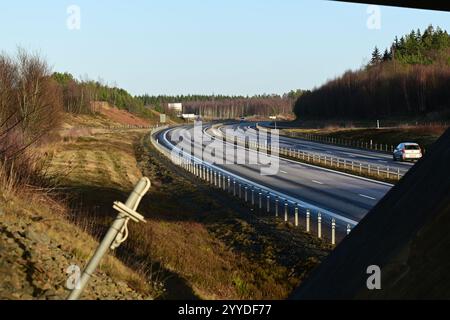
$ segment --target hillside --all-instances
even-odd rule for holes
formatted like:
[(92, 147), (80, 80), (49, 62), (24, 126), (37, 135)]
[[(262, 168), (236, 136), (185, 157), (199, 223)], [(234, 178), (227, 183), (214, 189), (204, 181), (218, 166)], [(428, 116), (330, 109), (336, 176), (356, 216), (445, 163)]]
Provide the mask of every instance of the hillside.
[[(450, 166), (450, 129), (436, 142), (431, 151), (409, 171), (406, 175), (367, 215), (352, 232), (329, 256), (293, 294), (292, 298), (301, 299), (450, 299), (450, 277), (448, 271), (450, 264), (448, 250), (450, 243), (448, 228), (450, 224)], [(366, 283), (368, 276), (365, 271), (369, 265), (378, 265), (381, 269), (381, 290), (367, 290)]]
[(355, 71), (349, 71), (337, 78), (328, 82), (322, 86), (304, 94), (296, 102), (294, 111), (298, 119), (315, 119), (319, 120), (340, 119), (354, 120), (359, 119), (420, 119), (437, 120), (450, 119), (450, 37), (446, 31), (430, 26), (423, 33), (419, 30), (395, 40), (390, 47), (382, 54), (377, 48), (373, 51), (370, 63), (362, 69)]
[[(158, 299), (270, 299), (285, 298), (299, 281), (328, 254), (330, 248), (311, 236), (270, 218), (260, 219), (248, 214), (249, 208), (244, 207), (235, 199), (200, 183), (162, 157), (148, 142), (148, 130), (135, 129), (109, 130), (105, 126), (89, 130), (78, 130), (76, 126), (69, 130), (74, 134), (65, 136), (64, 142), (56, 146), (51, 153), (52, 158), (49, 173), (63, 173), (59, 183), (68, 198), (71, 216), (75, 224), (84, 225), (89, 218), (92, 235), (101, 235), (112, 220), (111, 203), (115, 200), (124, 199), (132, 186), (143, 173), (152, 180), (152, 187), (138, 210), (146, 216), (147, 224), (130, 225), (130, 237), (117, 252), (118, 258), (134, 270), (140, 271), (151, 283)], [(103, 124), (104, 116), (71, 116), (67, 120), (70, 125), (87, 123), (91, 126), (96, 122)]]
[[(79, 171), (83, 163), (76, 163), (78, 159), (72, 157), (62, 150), (68, 147), (72, 141), (87, 141), (96, 135), (105, 135), (113, 127), (131, 125), (150, 125), (151, 123), (123, 110), (116, 110), (103, 103), (99, 108), (100, 113), (92, 115), (82, 115), (64, 114), (61, 128), (52, 133), (52, 142), (33, 147), (33, 152), (38, 153), (46, 160), (54, 163), (50, 168), (46, 168), (46, 176), (55, 178), (51, 188), (21, 185), (5, 174), (0, 166), (0, 299), (26, 300), (33, 299), (65, 299), (69, 292), (65, 285), (70, 275), (65, 272), (70, 265), (77, 265), (82, 269), (97, 246), (99, 237), (98, 231), (90, 218), (79, 219), (73, 214), (80, 215), (71, 205), (71, 195), (61, 190), (64, 177), (78, 172), (84, 180), (89, 179), (90, 172), (86, 167)], [(156, 295), (156, 291), (149, 284), (145, 274), (138, 269), (133, 269), (110, 253), (103, 261), (83, 295), (83, 299), (104, 299), (108, 300), (139, 299), (150, 299)], [(133, 156), (127, 159), (126, 154), (119, 158), (121, 168), (126, 168), (127, 184), (122, 175), (107, 176), (110, 183), (115, 183), (128, 192), (132, 189), (133, 185), (141, 176)], [(118, 163), (111, 162), (103, 168), (109, 168), (113, 173)], [(55, 170), (55, 157), (61, 160), (59, 170)], [(94, 166), (94, 177), (99, 174)], [(94, 158), (98, 151), (92, 150)]]

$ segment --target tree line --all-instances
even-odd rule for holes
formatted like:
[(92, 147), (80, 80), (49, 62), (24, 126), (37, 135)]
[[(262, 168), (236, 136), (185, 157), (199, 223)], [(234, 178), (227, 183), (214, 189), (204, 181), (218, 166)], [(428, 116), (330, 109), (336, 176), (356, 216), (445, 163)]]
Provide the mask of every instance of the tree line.
[(255, 115), (264, 116), (284, 115), (291, 114), (292, 110), (292, 106), (296, 99), (303, 94), (303, 90), (293, 90), (288, 93), (280, 95), (272, 94), (265, 94), (250, 96), (246, 96), (238, 95), (234, 96), (224, 95), (177, 95), (173, 96), (165, 95), (161, 95), (155, 96), (145, 95), (137, 97), (146, 106), (153, 108), (159, 112), (170, 113), (167, 107), (169, 103), (179, 102), (183, 104), (184, 113), (194, 113), (207, 118), (214, 118), (218, 119), (243, 117)]
[(309, 92), (305, 92), (295, 103), (294, 111), (298, 119), (366, 119), (396, 117), (420, 117), (427, 116), (433, 118), (450, 117), (450, 37), (446, 31), (430, 26), (423, 31), (414, 31), (400, 38), (396, 38), (389, 49), (385, 50), (382, 55), (377, 47), (372, 53), (372, 58), (368, 65), (356, 71), (347, 71), (341, 76)]
[(91, 114), (97, 112), (92, 102), (97, 101), (102, 101), (107, 102), (120, 109), (126, 110), (132, 113), (143, 116), (150, 116), (150, 112), (145, 108), (142, 100), (133, 96), (124, 89), (113, 86), (109, 86), (99, 81), (88, 80), (79, 80), (69, 73), (61, 73), (55, 72), (52, 77), (59, 85), (62, 93), (64, 110), (69, 113), (82, 114)]

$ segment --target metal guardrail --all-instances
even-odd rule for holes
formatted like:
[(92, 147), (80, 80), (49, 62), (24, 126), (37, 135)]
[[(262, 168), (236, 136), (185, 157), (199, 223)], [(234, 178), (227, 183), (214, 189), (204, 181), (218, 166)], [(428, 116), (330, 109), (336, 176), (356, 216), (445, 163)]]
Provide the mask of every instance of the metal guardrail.
[[(283, 218), (285, 223), (290, 223), (299, 228), (302, 224), (307, 232), (316, 234), (318, 238), (325, 238), (324, 226), (329, 226), (331, 244), (335, 245), (337, 241), (337, 234), (348, 235), (357, 222), (326, 210), (286, 195), (234, 174), (198, 159), (174, 146), (171, 151), (162, 146), (161, 142), (154, 137), (157, 133), (168, 128), (167, 126), (153, 129), (150, 135), (151, 142), (156, 149), (171, 160), (175, 164), (216, 189), (220, 190), (234, 196), (259, 213), (274, 214), (275, 218)], [(324, 217), (328, 217), (327, 221)]]
[[(314, 142), (353, 148), (378, 152), (389, 154), (392, 154), (396, 146), (383, 143), (374, 142), (373, 140), (367, 141), (356, 140), (352, 139), (336, 138), (331, 137), (322, 135), (317, 135), (305, 133), (287, 131), (283, 131), (282, 135), (293, 138), (298, 138)], [(423, 126), (439, 126), (448, 127), (450, 123), (442, 121), (444, 122), (416, 122), (412, 124), (410, 123), (399, 123), (395, 125), (393, 123), (393, 127), (404, 126), (409, 127), (413, 127), (418, 125)], [(263, 127), (257, 124), (257, 129), (274, 129), (270, 126)], [(285, 127), (281, 127), (280, 130), (287, 130), (291, 128)], [(423, 154), (427, 151), (423, 148)], [(385, 126), (384, 128), (390, 128)]]
[[(296, 159), (303, 162), (335, 169), (339, 171), (348, 171), (363, 176), (363, 175), (380, 178), (384, 178), (388, 180), (400, 180), (406, 172), (401, 171), (400, 168), (394, 169), (388, 166), (379, 166), (340, 158), (312, 153), (291, 148), (277, 148), (275, 149), (278, 154), (287, 158)], [(270, 152), (271, 148), (270, 144), (264, 146), (254, 139), (244, 139), (234, 136), (225, 136), (224, 137), (227, 141), (234, 142), (238, 145), (258, 151)], [(269, 131), (267, 129), (259, 126), (259, 130)], [(216, 125), (215, 128), (216, 128), (221, 125)]]
[[(332, 145), (361, 149), (379, 152), (389, 154), (393, 152), (395, 148), (393, 145), (384, 144), (380, 143), (375, 143), (371, 140), (370, 142), (350, 139), (338, 138), (331, 137), (320, 135), (316, 135), (307, 133), (303, 133), (287, 131), (283, 131), (283, 135), (289, 137), (294, 138), (298, 138), (309, 141)], [(257, 130), (266, 130), (271, 128), (259, 126), (261, 125), (257, 124)]]

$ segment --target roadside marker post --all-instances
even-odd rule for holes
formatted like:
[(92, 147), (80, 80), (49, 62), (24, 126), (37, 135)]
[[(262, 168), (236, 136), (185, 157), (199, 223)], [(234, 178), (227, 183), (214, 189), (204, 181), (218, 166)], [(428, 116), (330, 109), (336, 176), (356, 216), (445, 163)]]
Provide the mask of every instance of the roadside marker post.
[(261, 212), (262, 208), (262, 192), (259, 192), (259, 209)]
[(306, 230), (309, 234), (310, 230), (310, 220), (311, 216), (310, 211), (311, 210), (307, 209), (306, 216)]
[(289, 202), (285, 201), (284, 212), (284, 221), (287, 222), (288, 222), (288, 203)]
[(278, 213), (279, 209), (279, 201), (278, 196), (275, 201), (275, 216), (278, 217), (279, 215), (279, 211)]
[(296, 205), (295, 210), (295, 226), (298, 227), (299, 225), (299, 210), (298, 205)]
[(336, 243), (336, 222), (334, 218), (332, 220), (332, 245), (335, 245)]
[(320, 211), (318, 214), (318, 238), (322, 238), (322, 230), (321, 225), (322, 219)]

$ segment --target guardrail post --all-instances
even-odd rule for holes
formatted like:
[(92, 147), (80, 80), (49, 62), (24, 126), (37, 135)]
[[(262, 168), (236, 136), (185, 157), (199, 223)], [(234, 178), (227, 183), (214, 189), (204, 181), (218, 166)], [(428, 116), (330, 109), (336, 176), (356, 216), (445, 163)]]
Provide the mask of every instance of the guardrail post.
[(347, 235), (349, 235), (351, 231), (351, 227), (350, 224), (347, 224), (347, 231), (346, 229)]
[(275, 201), (275, 216), (278, 217), (279, 215), (279, 201), (278, 196)]
[(309, 232), (311, 231), (310, 226), (310, 222), (311, 216), (310, 211), (311, 210), (307, 209), (306, 214), (306, 232), (310, 233)]
[(267, 206), (266, 204), (267, 209), (267, 213), (270, 213), (270, 195), (267, 195)]
[(262, 208), (262, 192), (259, 192), (259, 209), (261, 212)]
[(322, 219), (320, 211), (318, 214), (318, 238), (322, 238), (322, 230), (321, 225)]
[(336, 222), (334, 218), (332, 220), (332, 245), (335, 245), (336, 243), (335, 230), (336, 232)]
[(397, 172), (397, 180), (400, 180), (400, 170), (398, 167)]
[(242, 186), (240, 182), (239, 184), (239, 188), (238, 186), (239, 192), (239, 199), (242, 199), (241, 186)]
[(220, 172), (218, 174), (218, 188), (221, 188), (222, 186), (222, 176)]
[(234, 178), (233, 181), (233, 196), (236, 197), (236, 182)]
[(289, 202), (285, 201), (284, 210), (284, 221), (287, 222), (288, 222), (288, 203)]
[(248, 200), (248, 188), (246, 185), (245, 190), (245, 201), (247, 204)]
[(299, 218), (298, 213), (299, 215), (299, 210), (298, 205), (296, 205), (295, 210), (295, 226), (298, 227), (299, 225)]
[(254, 189), (252, 186), (251, 193), (251, 202), (252, 206), (255, 206), (255, 200), (254, 193)]
[(232, 192), (231, 187), (231, 177), (228, 177), (228, 192), (231, 193)]
[(217, 187), (217, 173), (218, 172), (214, 171), (214, 186)]

